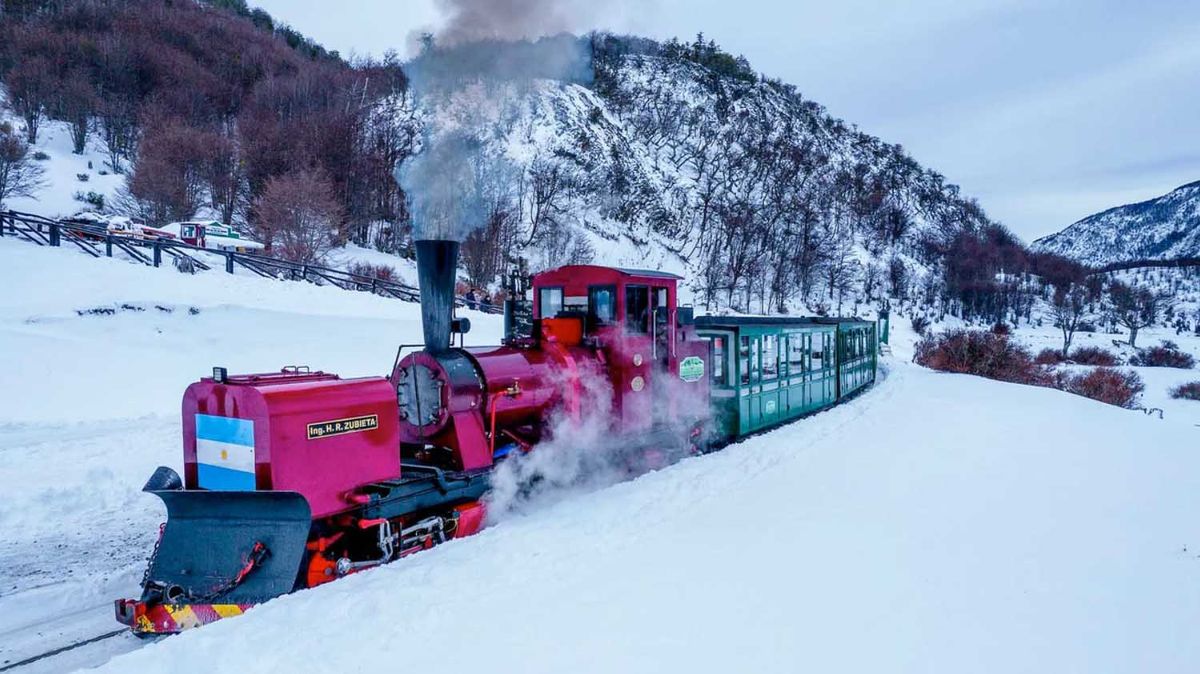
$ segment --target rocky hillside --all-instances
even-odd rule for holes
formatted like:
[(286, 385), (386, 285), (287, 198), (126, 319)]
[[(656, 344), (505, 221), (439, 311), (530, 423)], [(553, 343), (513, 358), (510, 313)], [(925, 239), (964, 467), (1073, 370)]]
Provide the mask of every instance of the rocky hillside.
[(595, 34), (585, 41), (591, 77), (482, 84), (415, 98), (411, 105), (417, 135), (432, 143), (450, 130), (475, 135), (496, 172), (512, 176), (487, 194), (491, 209), (479, 222), (503, 223), (472, 235), (513, 241), (541, 267), (581, 258), (674, 269), (690, 277), (698, 303), (758, 311), (784, 309), (789, 303), (843, 310), (885, 294), (902, 295), (916, 287), (940, 262), (936, 251), (962, 231), (989, 225), (983, 211), (937, 173), (921, 166), (900, 147), (881, 141), (834, 117), (789, 85), (762, 77), (711, 43), (658, 43), (634, 38)]
[(1124, 261), (1150, 259), (1171, 259), (1183, 257), (1200, 257), (1200, 181), (1183, 186), (1163, 196), (1143, 202), (1116, 207), (1085, 218), (1058, 233), (1035, 241), (1033, 246), (1036, 250), (1061, 254), (1092, 266)]
[[(104, 158), (98, 178), (124, 184), (79, 207), (127, 211), (155, 224), (205, 215), (246, 227), (269, 244), (279, 225), (262, 220), (267, 189), (297, 176), (323, 184), (337, 203), (313, 221), (345, 240), (402, 253), (421, 219), (421, 197), (433, 191), (448, 193), (462, 224), (464, 271), (476, 285), (491, 285), (514, 255), (530, 258), (533, 269), (586, 261), (669, 269), (685, 275), (697, 305), (746, 311), (790, 310), (855, 312), (891, 296), (940, 303), (946, 295), (944, 261), (964, 235), (993, 227), (978, 204), (902, 150), (835, 117), (790, 85), (766, 77), (710, 41), (665, 42), (605, 34), (543, 38), (535, 42), (432, 44), (411, 62), (347, 63), (237, 2), (175, 3), (158, 0), (59, 2), (37, 0), (7, 22), (0, 72), (13, 109), (6, 114), (29, 140), (29, 156)], [(450, 139), (471, 153), (470, 183), (448, 189), (437, 171), (414, 171), (424, 157)], [(36, 126), (70, 134), (73, 149), (47, 153)], [(78, 173), (46, 167), (68, 179), (49, 182), (44, 192), (80, 193)], [(402, 191), (391, 178), (394, 165), (400, 175), (426, 175), (425, 189)], [(66, 81), (81, 92), (74, 106), (57, 94)], [(212, 44), (254, 47), (248, 60)], [(272, 198), (311, 201), (281, 189)], [(65, 201), (35, 194), (45, 204)]]

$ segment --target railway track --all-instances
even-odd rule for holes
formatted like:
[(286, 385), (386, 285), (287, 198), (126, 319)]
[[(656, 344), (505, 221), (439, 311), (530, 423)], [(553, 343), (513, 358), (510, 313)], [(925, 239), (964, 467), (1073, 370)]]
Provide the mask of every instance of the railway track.
[(127, 629), (123, 628), (80, 640), (16, 662), (0, 666), (0, 673), (26, 667), (92, 644), (119, 636), (127, 632)]
[[(30, 597), (30, 599), (48, 599), (49, 606), (23, 614), (24, 618), (0, 626), (0, 674), (39, 674), (43, 672), (61, 672), (98, 666), (117, 655), (134, 650), (148, 643), (130, 633), (128, 629), (114, 624), (111, 602), (94, 600), (80, 608), (62, 610), (62, 602), (53, 597)], [(29, 607), (19, 595), (0, 598), (0, 607), (19, 611)], [(11, 600), (16, 604), (10, 607), (7, 600)]]

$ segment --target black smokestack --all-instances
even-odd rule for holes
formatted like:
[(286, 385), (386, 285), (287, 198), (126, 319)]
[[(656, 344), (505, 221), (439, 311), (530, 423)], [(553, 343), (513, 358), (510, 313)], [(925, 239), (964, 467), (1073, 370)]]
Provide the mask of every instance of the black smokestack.
[(425, 347), (431, 354), (447, 351), (450, 347), (459, 242), (445, 239), (415, 241)]

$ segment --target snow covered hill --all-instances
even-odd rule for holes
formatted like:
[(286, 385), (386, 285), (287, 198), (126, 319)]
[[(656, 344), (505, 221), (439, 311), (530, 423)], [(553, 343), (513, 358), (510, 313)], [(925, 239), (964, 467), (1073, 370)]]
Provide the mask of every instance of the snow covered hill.
[[(988, 223), (983, 210), (939, 173), (922, 166), (900, 146), (883, 141), (834, 116), (792, 86), (765, 77), (710, 43), (693, 45), (600, 34), (572, 41), (587, 64), (588, 75), (509, 84), (487, 81), (458, 91), (454, 100), (417, 96), (413, 90), (380, 101), (377, 124), (400, 140), (393, 159), (410, 160), (421, 139), (446, 129), (466, 129), (482, 143), (485, 157), (505, 160), (487, 195), (512, 229), (495, 235), (502, 254), (517, 253), (531, 258), (535, 270), (574, 260), (684, 272), (697, 299), (707, 307), (757, 311), (845, 306), (909, 292), (924, 283), (937, 261), (927, 242), (948, 240), (958, 231)], [(11, 199), (11, 207), (50, 216), (97, 208), (80, 200), (104, 201), (105, 206), (146, 210), (117, 197), (125, 178), (106, 170), (107, 147), (96, 133), (83, 155), (71, 155), (66, 122), (45, 120), (42, 137), (31, 150), (45, 154), (46, 187), (32, 198)], [(406, 222), (350, 223), (355, 233), (403, 230)], [(381, 243), (373, 234), (361, 234), (360, 246)], [(21, 119), (0, 109), (19, 128)], [(396, 245), (402, 237), (390, 236), (386, 245)], [(137, 161), (125, 169), (136, 176)]]
[(955, 232), (989, 222), (981, 209), (941, 175), (920, 165), (899, 146), (880, 140), (835, 117), (790, 85), (760, 77), (746, 65), (721, 69), (705, 60), (721, 57), (715, 46), (693, 46), (601, 35), (592, 39), (594, 82), (536, 80), (531, 83), (487, 83), (424, 96), (398, 107), (410, 113), (417, 136), (467, 130), (484, 144), (481, 155), (506, 162), (514, 180), (490, 198), (510, 199), (522, 225), (521, 244), (536, 268), (553, 266), (584, 256), (601, 263), (650, 267), (685, 273), (700, 305), (758, 311), (829, 303), (879, 297), (882, 290), (919, 285), (933, 263), (924, 242), (948, 240)]
[(117, 657), (100, 671), (125, 672), (170, 664), (185, 672), (298, 670), (320, 661), (358, 669), (399, 662), (419, 672), (722, 672), (737, 671), (958, 672), (1190, 672), (1200, 656), (1200, 644), (1192, 636), (1200, 621), (1200, 458), (1193, 450), (1197, 429), (1055, 392), (921, 370), (896, 363), (880, 386), (849, 405), (625, 484), (575, 497), (502, 523), (478, 536), (327, 586), (280, 599), (232, 619)]
[(1182, 186), (1163, 196), (1143, 202), (1116, 207), (1088, 217), (1055, 234), (1034, 241), (1033, 246), (1036, 250), (1061, 254), (1089, 265), (1100, 266), (1109, 263), (1134, 260), (1161, 260), (1185, 257), (1200, 257), (1200, 181)]
[[(913, 337), (901, 324), (886, 375), (876, 388), (845, 406), (628, 483), (560, 495), (507, 517), (483, 534), (254, 609), (246, 615), (148, 645), (126, 634), (19, 670), (27, 674), (105, 664), (103, 671), (147, 670), (276, 672), (332, 661), (345, 669), (400, 662), (414, 671), (918, 671), (1189, 672), (1200, 655), (1194, 634), (1200, 623), (1200, 457), (1194, 451), (1200, 413), (1179, 403), (1162, 420), (1054, 391), (929, 372), (905, 362)], [(218, 274), (189, 275), (0, 240), (0, 284), (15, 291), (0, 298), (0, 487), (0, 532), (0, 665), (112, 628), (110, 598), (134, 593), (163, 512), (158, 500), (137, 491), (155, 465), (179, 466), (179, 398), (185, 385), (220, 363), (236, 370), (265, 370), (302, 363), (352, 376), (385, 372), (398, 344), (420, 336), (416, 305), (304, 284)], [(495, 342), (501, 328), (496, 317), (471, 314), (474, 343)]]

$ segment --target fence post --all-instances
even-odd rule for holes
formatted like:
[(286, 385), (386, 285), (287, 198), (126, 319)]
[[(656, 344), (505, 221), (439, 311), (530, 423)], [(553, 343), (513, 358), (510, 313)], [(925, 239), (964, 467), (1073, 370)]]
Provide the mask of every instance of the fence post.
[(4, 214), (0, 214), (0, 237), (4, 237), (4, 231), (5, 225), (7, 218)]
[(161, 243), (156, 239), (153, 244), (153, 266), (158, 268), (161, 264), (161, 260), (162, 254)]
[(307, 281), (308, 268), (306, 264), (301, 264), (301, 280)]
[(60, 225), (56, 222), (51, 224), (49, 234), (50, 246), (55, 247), (60, 246), (60, 238), (61, 234), (60, 229)]
[(112, 251), (112, 234), (105, 234), (106, 251), (106, 255), (111, 258), (113, 254)]
[(233, 253), (230, 251), (226, 251), (225, 256), (225, 268), (227, 273), (232, 274), (234, 273), (234, 262)]
[(371, 286), (371, 294), (378, 294), (378, 279), (372, 277)]

